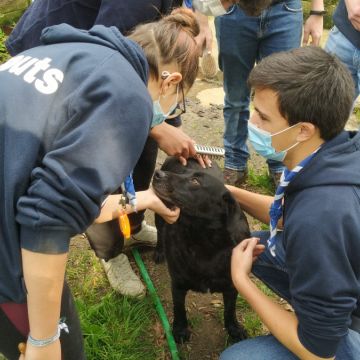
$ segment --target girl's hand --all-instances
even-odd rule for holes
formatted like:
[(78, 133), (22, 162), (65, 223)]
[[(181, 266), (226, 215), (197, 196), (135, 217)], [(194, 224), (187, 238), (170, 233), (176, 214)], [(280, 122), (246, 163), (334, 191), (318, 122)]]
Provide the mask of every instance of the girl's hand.
[(207, 168), (212, 167), (212, 162), (208, 156), (206, 155), (204, 155), (196, 154), (194, 157), (198, 162), (202, 168)]
[(160, 199), (154, 192), (152, 188), (147, 189), (149, 196), (151, 199), (150, 203), (149, 208), (162, 217), (167, 223), (171, 224), (177, 221), (180, 214), (180, 210), (179, 208), (171, 209), (165, 206), (165, 205)]
[(237, 288), (237, 284), (241, 283), (244, 278), (247, 278), (251, 271), (253, 263), (262, 252), (264, 251), (265, 247), (264, 245), (258, 244), (259, 238), (249, 238), (244, 240), (234, 248), (232, 252), (231, 265), (231, 273), (234, 284)]

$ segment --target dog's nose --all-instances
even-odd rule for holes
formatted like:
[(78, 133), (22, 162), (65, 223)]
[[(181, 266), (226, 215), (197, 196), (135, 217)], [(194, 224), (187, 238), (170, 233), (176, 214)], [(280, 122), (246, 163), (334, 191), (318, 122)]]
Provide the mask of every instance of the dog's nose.
[(156, 170), (154, 174), (154, 178), (159, 179), (161, 179), (165, 177), (166, 175), (166, 173), (165, 172), (160, 170)]

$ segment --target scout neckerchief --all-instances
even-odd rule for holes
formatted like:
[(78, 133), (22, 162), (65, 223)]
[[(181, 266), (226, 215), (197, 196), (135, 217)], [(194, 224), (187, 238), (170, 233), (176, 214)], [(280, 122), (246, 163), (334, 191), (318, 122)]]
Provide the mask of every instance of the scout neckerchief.
[(318, 148), (311, 154), (299, 163), (295, 168), (291, 170), (285, 169), (281, 176), (280, 182), (277, 188), (274, 198), (274, 202), (271, 204), (269, 212), (270, 218), (270, 236), (267, 241), (270, 252), (275, 258), (276, 254), (275, 251), (276, 247), (276, 243), (277, 225), (279, 220), (283, 214), (283, 201), (284, 193), (287, 187), (294, 177), (308, 164), (318, 151), (321, 148)]

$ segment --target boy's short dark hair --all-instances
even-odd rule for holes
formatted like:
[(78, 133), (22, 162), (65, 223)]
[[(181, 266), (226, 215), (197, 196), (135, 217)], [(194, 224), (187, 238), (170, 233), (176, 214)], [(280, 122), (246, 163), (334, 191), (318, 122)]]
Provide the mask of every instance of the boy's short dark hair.
[(327, 53), (319, 47), (308, 46), (289, 51), (276, 53), (265, 58), (251, 72), (248, 80), (249, 86), (255, 89), (271, 89), (277, 93), (279, 110), (283, 117), (287, 119), (290, 126), (302, 121), (310, 122), (319, 128), (321, 138), (328, 140), (339, 134), (343, 129), (350, 114), (355, 96), (354, 81), (344, 64), (336, 57)]

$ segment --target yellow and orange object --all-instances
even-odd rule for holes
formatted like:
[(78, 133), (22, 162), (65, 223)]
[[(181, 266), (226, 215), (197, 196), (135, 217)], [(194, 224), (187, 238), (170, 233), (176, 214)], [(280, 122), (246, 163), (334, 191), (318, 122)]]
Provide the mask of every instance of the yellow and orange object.
[(129, 218), (127, 214), (125, 213), (126, 205), (126, 197), (123, 195), (122, 195), (119, 202), (122, 206), (122, 208), (121, 212), (119, 216), (119, 223), (120, 229), (125, 239), (129, 239), (131, 235), (131, 228)]

